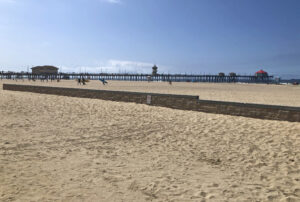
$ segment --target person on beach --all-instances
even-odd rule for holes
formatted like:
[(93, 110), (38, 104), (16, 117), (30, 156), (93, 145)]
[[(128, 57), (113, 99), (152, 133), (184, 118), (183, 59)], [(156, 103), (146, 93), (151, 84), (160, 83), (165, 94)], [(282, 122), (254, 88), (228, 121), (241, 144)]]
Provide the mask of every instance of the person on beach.
[(80, 85), (81, 85), (81, 78), (78, 78), (77, 80), (77, 84)]
[(99, 80), (101, 81), (103, 85), (107, 84), (108, 82), (105, 80), (100, 78)]

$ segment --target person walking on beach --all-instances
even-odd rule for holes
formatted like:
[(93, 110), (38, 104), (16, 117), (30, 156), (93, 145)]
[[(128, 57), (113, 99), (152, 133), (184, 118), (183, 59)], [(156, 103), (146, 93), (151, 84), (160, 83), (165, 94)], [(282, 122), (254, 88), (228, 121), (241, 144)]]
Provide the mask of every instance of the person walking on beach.
[(77, 80), (77, 84), (80, 85), (81, 85), (81, 78), (78, 78)]
[(99, 80), (101, 81), (103, 85), (107, 84), (108, 82), (105, 80), (100, 78)]

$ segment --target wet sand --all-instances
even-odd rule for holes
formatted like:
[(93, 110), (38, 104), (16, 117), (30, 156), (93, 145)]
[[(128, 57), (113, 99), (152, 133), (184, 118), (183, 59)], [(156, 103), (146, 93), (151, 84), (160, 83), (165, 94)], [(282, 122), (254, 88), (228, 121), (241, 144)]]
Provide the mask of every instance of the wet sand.
[[(23, 92), (4, 91), (0, 88), (0, 201), (207, 201), (300, 201), (300, 123), (264, 120), (170, 109), (137, 104), (29, 93)], [(140, 82), (137, 87), (135, 83), (109, 82), (108, 86), (93, 82), (81, 88), (93, 88), (117, 90), (147, 91), (168, 93), (189, 94), (195, 93), (206, 99), (212, 98), (217, 99), (225, 98), (234, 101), (241, 101), (298, 106), (299, 88), (292, 86), (280, 86), (233, 84), (195, 84), (175, 83), (171, 86), (164, 83), (151, 83), (152, 87), (143, 87), (149, 83)], [(66, 81), (59, 83), (49, 83), (44, 85), (78, 87), (74, 82)], [(254, 92), (262, 88), (260, 93), (269, 95), (262, 98)], [(198, 88), (194, 92), (191, 85)], [(268, 98), (272, 91), (273, 99)], [(239, 93), (242, 89), (249, 92)], [(207, 93), (202, 89), (208, 88)], [(238, 93), (240, 97), (233, 97)], [(225, 97), (227, 92), (230, 96)]]

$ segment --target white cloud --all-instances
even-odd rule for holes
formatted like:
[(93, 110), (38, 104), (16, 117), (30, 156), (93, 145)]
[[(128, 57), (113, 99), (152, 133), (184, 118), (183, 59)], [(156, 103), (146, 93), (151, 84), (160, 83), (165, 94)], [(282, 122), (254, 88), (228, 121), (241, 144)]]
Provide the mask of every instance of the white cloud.
[[(83, 72), (96, 73), (102, 73), (100, 72), (107, 73), (144, 73), (142, 74), (151, 73), (152, 71), (153, 63), (141, 62), (137, 61), (133, 61), (113, 60), (108, 60), (108, 61), (98, 66), (81, 66), (74, 68), (63, 66), (58, 66), (62, 72), (78, 72), (85, 73)], [(159, 70), (158, 71), (162, 73), (165, 68), (166, 70), (165, 66), (158, 65)]]
[(152, 63), (140, 62), (136, 61), (132, 61), (116, 60), (109, 60), (108, 63), (114, 66), (126, 66), (130, 65), (133, 66), (131, 65), (136, 66), (147, 66), (152, 65)]

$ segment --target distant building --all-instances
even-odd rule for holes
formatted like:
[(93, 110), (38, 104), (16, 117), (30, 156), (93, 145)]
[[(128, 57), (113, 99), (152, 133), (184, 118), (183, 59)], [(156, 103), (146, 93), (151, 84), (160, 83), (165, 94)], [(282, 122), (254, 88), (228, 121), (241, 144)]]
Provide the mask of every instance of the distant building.
[(264, 77), (268, 77), (268, 73), (262, 70), (260, 70), (256, 72), (255, 75), (256, 77), (260, 77), (260, 78)]
[(237, 73), (231, 72), (229, 74), (230, 77), (236, 77), (237, 75), (235, 74)]
[(60, 69), (54, 66), (44, 65), (46, 66), (40, 66), (32, 67), (31, 70), (32, 68), (32, 73), (35, 74), (58, 74), (58, 69)]
[(152, 74), (153, 76), (157, 75), (158, 68), (155, 64), (152, 68)]
[(221, 72), (218, 74), (220, 77), (225, 77), (225, 73)]

